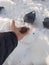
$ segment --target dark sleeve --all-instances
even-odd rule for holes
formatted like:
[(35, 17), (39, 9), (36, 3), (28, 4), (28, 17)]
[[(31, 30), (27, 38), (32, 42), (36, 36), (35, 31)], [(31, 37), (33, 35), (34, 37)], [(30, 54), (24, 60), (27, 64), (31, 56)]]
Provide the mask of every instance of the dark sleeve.
[(0, 65), (4, 64), (3, 63), (10, 54), (14, 49), (17, 45), (18, 43), (18, 39), (14, 32), (3, 32), (5, 33), (0, 33)]

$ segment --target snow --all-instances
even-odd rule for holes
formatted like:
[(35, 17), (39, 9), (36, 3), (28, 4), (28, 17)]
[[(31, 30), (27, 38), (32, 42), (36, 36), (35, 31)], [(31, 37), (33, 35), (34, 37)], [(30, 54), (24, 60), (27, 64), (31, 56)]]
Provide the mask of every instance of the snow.
[(17, 26), (19, 27), (20, 26), (24, 26), (23, 18), (25, 14), (34, 10), (36, 11), (36, 19), (33, 25), (29, 25), (25, 23), (26, 26), (30, 27), (30, 31), (28, 35), (25, 36), (22, 40), (18, 42), (18, 45), (15, 49), (10, 55), (4, 63), (3, 65), (49, 65), (49, 29), (47, 29), (43, 28), (43, 23), (42, 23), (45, 17), (49, 16), (49, 0), (41, 1), (43, 0), (0, 0), (0, 6), (4, 6), (5, 7), (5, 11), (4, 9), (0, 14), (0, 32), (3, 32), (10, 31), (10, 27), (11, 21), (13, 18), (15, 21)]

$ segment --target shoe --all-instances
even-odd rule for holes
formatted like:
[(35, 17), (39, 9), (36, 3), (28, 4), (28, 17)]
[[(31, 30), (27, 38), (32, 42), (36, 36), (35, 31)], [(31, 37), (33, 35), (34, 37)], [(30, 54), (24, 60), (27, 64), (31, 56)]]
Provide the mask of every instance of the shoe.
[(49, 17), (46, 17), (43, 22), (44, 29), (45, 28), (49, 28)]
[(33, 11), (29, 13), (24, 16), (24, 22), (31, 23), (32, 25), (35, 20), (36, 16), (36, 12), (34, 11)]

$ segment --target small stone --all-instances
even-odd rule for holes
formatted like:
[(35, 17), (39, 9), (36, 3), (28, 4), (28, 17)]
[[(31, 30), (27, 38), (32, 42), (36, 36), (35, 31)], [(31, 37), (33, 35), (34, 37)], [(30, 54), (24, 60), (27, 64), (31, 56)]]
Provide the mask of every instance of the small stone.
[(19, 31), (23, 34), (27, 32), (27, 28), (26, 27), (22, 27), (21, 31)]
[(34, 32), (33, 35), (35, 34)]
[(18, 62), (21, 63), (21, 61)]

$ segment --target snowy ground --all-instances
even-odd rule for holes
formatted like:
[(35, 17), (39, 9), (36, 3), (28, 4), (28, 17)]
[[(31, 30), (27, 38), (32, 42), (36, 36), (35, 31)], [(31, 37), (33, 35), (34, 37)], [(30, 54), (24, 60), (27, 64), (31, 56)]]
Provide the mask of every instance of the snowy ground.
[[(5, 7), (5, 11), (4, 9), (0, 14), (0, 32), (3, 32), (11, 30), (10, 29), (11, 20), (14, 19), (16, 23), (16, 25), (20, 26), (24, 25), (23, 22), (23, 17), (25, 14), (34, 10), (36, 11), (36, 19), (33, 25), (29, 25), (30, 29), (30, 30), (29, 34), (20, 41), (19, 42), (17, 48), (15, 48), (15, 49), (8, 58), (3, 65), (49, 65), (49, 29), (47, 29), (43, 28), (43, 24), (42, 23), (45, 17), (48, 16), (49, 16), (49, 0), (42, 1), (40, 0), (0, 0), (0, 6), (4, 6)], [(34, 33), (36, 34), (33, 34)]]

